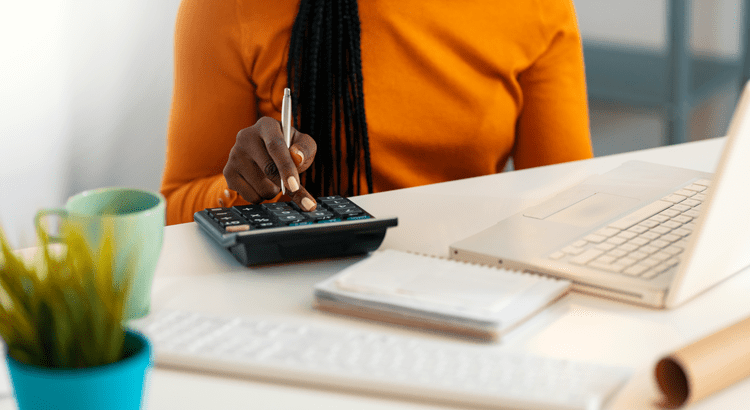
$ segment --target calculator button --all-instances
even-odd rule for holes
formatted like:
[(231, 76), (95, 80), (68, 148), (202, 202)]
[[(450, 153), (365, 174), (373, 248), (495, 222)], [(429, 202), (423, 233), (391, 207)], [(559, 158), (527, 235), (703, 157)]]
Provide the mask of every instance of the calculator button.
[(278, 216), (278, 219), (282, 222), (287, 223), (301, 221), (305, 219), (304, 217), (298, 214), (294, 215), (286, 215)]
[(225, 230), (228, 232), (239, 232), (246, 231), (250, 230), (250, 225), (246, 224), (243, 224), (239, 225), (231, 225), (226, 227)]
[(329, 204), (329, 208), (334, 209), (332, 210), (341, 209), (352, 208), (356, 207), (352, 204), (350, 203), (343, 203), (339, 204)]
[(363, 213), (363, 211), (359, 209), (349, 208), (345, 209), (339, 209), (335, 210), (336, 214), (344, 216), (345, 215), (352, 216), (359, 215)]
[(323, 211), (317, 210), (319, 211), (315, 211), (306, 213), (307, 217), (316, 220), (328, 219), (333, 217), (332, 213), (327, 211)]
[(260, 205), (243, 205), (239, 206), (233, 207), (242, 213), (247, 212), (253, 212), (258, 211), (262, 209)]
[(292, 210), (273, 210), (270, 212), (278, 217), (293, 215), (298, 215), (300, 214), (296, 211)]
[(262, 204), (262, 207), (266, 209), (271, 211), (278, 210), (292, 210), (292, 208), (286, 203), (281, 202), (283, 203), (274, 203)]
[(268, 228), (276, 226), (276, 224), (272, 222), (265, 222), (261, 223), (255, 224), (255, 227), (258, 228)]
[(350, 216), (346, 219), (351, 220), (357, 220), (368, 219), (372, 218), (368, 215), (359, 215), (355, 216)]
[(244, 224), (243, 222), (237, 219), (233, 219), (235, 220), (222, 221), (221, 224), (224, 227), (235, 225), (240, 225)]

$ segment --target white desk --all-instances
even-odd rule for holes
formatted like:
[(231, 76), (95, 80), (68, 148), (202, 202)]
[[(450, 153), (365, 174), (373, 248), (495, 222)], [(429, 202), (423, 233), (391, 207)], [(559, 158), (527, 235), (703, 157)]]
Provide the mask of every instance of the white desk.
[[(498, 344), (486, 345), (486, 349), (497, 349), (631, 367), (635, 375), (610, 404), (610, 409), (632, 409), (653, 408), (659, 397), (652, 375), (653, 365), (660, 356), (750, 315), (750, 273), (744, 271), (677, 309), (669, 311), (654, 310), (576, 293), (567, 296), (511, 333)], [(713, 172), (725, 140), (716, 139), (522, 171), (357, 197), (354, 201), (376, 216), (398, 215), (399, 226), (388, 231), (383, 247), (401, 249), (445, 256), (450, 243), (472, 234), (593, 174), (607, 171), (628, 160), (636, 159)], [(243, 267), (226, 251), (209, 240), (194, 223), (168, 227), (154, 287), (153, 309), (175, 308), (234, 315), (285, 315), (428, 338), (441, 338), (458, 344), (471, 342), (392, 326), (321, 313), (312, 309), (312, 285), (357, 260), (357, 258), (256, 268)], [(261, 381), (156, 368), (151, 376), (147, 400), (149, 409), (236, 409), (251, 408), (274, 409), (447, 409), (451, 406), (296, 386), (290, 386)], [(744, 408), (750, 395), (749, 379), (691, 407), (695, 409), (721, 409)], [(0, 401), (0, 409), (9, 408), (8, 400)]]

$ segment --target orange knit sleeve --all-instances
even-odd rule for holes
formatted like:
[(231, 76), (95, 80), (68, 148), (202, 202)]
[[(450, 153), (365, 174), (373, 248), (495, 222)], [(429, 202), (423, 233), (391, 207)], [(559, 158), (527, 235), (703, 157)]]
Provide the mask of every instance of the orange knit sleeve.
[[(238, 132), (254, 123), (258, 117), (255, 90), (249, 79), (250, 68), (242, 56), (243, 34), (237, 20), (236, 1), (182, 0), (177, 17), (175, 35), (174, 88), (167, 140), (166, 158), (161, 190), (167, 201), (167, 223), (172, 224), (193, 221), (193, 212), (218, 205), (227, 187), (222, 172)], [(228, 203), (233, 202), (238, 194), (231, 192)]]
[(588, 158), (592, 157), (584, 67), (581, 41), (572, 0), (536, 2), (544, 4), (539, 9), (543, 24), (546, 28), (548, 41), (546, 47), (532, 65), (518, 76), (522, 90), (523, 101), (516, 131), (516, 140), (513, 156), (515, 169), (520, 169)]

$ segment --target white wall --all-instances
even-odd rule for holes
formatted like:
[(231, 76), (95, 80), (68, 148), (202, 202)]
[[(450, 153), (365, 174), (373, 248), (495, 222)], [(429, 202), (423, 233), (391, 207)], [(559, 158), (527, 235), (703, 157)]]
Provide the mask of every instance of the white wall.
[(138, 0), (118, 1), (70, 0), (40, 0), (33, 2), (3, 2), (0, 8), (0, 142), (0, 222), (16, 247), (34, 244), (32, 220), (37, 208), (61, 206), (67, 197), (82, 190), (103, 186), (122, 185), (158, 190), (163, 165), (166, 128), (172, 87), (172, 41), (178, 0)]
[[(158, 189), (163, 164), (165, 137), (172, 84), (172, 42), (175, 16), (179, 0), (129, 0), (125, 1), (63, 0), (38, 0), (33, 2), (3, 1), (0, 7), (0, 221), (17, 246), (33, 245), (32, 217), (38, 208), (61, 205), (69, 195), (82, 190), (109, 185), (124, 185)], [(625, 45), (663, 49), (665, 45), (665, 0), (575, 0), (584, 38)], [(693, 0), (694, 44), (697, 49), (725, 56), (735, 55), (739, 46), (737, 28), (738, 0)]]
[(21, 236), (25, 237), (24, 243), (33, 243), (32, 218), (37, 208), (60, 203), (66, 191), (70, 119), (68, 73), (69, 48), (64, 34), (67, 9), (65, 0), (43, 0), (36, 3), (5, 2), (0, 8), (0, 91), (0, 221), (10, 238), (18, 244)]

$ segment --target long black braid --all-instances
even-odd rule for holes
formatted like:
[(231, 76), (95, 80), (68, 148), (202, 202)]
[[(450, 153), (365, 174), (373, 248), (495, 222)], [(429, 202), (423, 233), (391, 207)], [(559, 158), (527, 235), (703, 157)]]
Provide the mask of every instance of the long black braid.
[[(353, 195), (362, 193), (359, 184), (363, 159), (368, 193), (373, 191), (368, 135), (364, 103), (360, 40), (360, 23), (357, 0), (302, 0), (292, 29), (287, 68), (289, 86), (292, 92), (294, 122), (297, 129), (312, 136), (317, 142), (317, 153), (313, 165), (305, 174), (305, 187), (313, 196), (337, 194)], [(342, 173), (344, 167), (347, 173), (346, 188), (342, 187)]]

